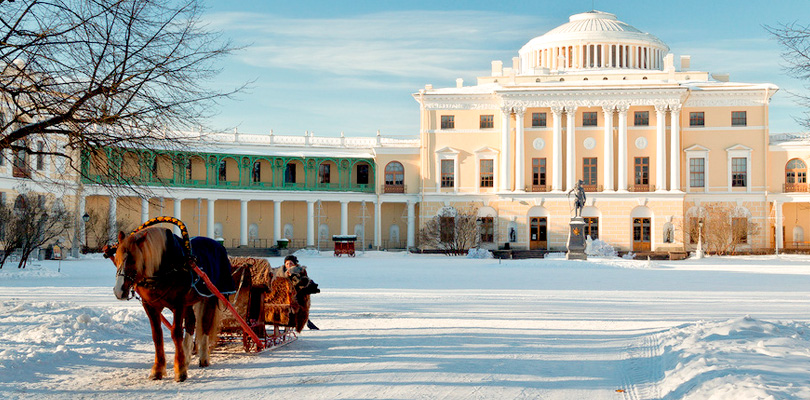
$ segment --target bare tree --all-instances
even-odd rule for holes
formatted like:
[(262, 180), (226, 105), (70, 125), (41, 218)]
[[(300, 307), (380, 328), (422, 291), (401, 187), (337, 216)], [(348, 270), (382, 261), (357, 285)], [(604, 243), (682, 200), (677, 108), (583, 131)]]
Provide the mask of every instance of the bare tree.
[(421, 245), (442, 250), (449, 255), (458, 255), (465, 254), (467, 250), (475, 247), (479, 244), (480, 238), (480, 225), (478, 219), (478, 210), (475, 208), (460, 210), (446, 209), (438, 215), (427, 221), (419, 233)]
[[(786, 64), (784, 67), (789, 76), (805, 81), (805, 89), (810, 90), (810, 69), (810, 25), (803, 25), (796, 22), (774, 26), (765, 26), (766, 31), (773, 35), (783, 48), (782, 56)], [(798, 119), (802, 126), (810, 129), (810, 95), (795, 93), (791, 93), (796, 99), (799, 104), (803, 106), (806, 110), (803, 117)]]
[[(110, 189), (132, 184), (115, 166), (121, 161), (109, 148), (173, 149), (188, 148), (188, 144), (199, 139), (175, 133), (195, 129), (206, 124), (207, 118), (214, 114), (217, 101), (231, 96), (242, 87), (226, 91), (212, 89), (207, 86), (218, 73), (217, 62), (235, 49), (219, 33), (211, 31), (201, 21), (200, 0), (29, 0), (2, 4), (0, 8), (0, 100), (4, 106), (0, 115), (0, 149), (11, 149), (16, 156), (44, 154), (71, 159), (70, 167), (90, 178), (86, 171), (93, 165), (93, 177)], [(32, 144), (39, 137), (49, 146), (41, 149)], [(82, 153), (81, 163), (74, 156)]]
[(12, 209), (5, 205), (0, 206), (0, 215), (4, 215), (3, 244), (4, 255), (0, 258), (0, 269), (4, 265), (12, 251), (19, 251), (21, 257), (17, 268), (25, 268), (28, 260), (35, 250), (53, 241), (72, 225), (72, 214), (62, 206), (48, 207), (44, 195), (33, 194), (29, 191), (23, 191), (18, 196)]
[[(687, 221), (686, 229), (692, 241), (697, 242), (699, 235), (702, 235), (703, 245), (707, 252), (719, 255), (736, 254), (740, 252), (744, 244), (747, 244), (750, 237), (761, 234), (761, 227), (745, 215), (741, 214), (734, 206), (726, 203), (708, 203), (702, 205), (702, 211), (700, 215)], [(703, 228), (701, 234), (698, 221), (703, 221)]]
[(87, 251), (94, 252), (98, 252), (106, 244), (111, 240), (110, 233), (121, 231), (128, 233), (136, 228), (135, 224), (130, 223), (123, 219), (117, 219), (114, 221), (110, 218), (109, 213), (100, 213), (93, 210), (87, 210), (89, 218), (86, 228), (87, 242)]

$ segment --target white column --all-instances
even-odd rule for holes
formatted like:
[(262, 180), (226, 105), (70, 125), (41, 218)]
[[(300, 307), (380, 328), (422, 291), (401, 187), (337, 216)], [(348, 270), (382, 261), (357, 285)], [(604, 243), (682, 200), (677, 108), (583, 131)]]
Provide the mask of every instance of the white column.
[(374, 247), (378, 249), (381, 245), (381, 235), (382, 226), (381, 209), (381, 201), (378, 200), (375, 204), (374, 217), (374, 244), (373, 242)]
[(553, 168), (552, 191), (562, 191), (562, 173), (563, 169), (562, 156), (562, 131), (561, 126), (562, 108), (556, 107), (551, 108), (552, 113), (553, 131), (553, 161)]
[(666, 105), (655, 105), (656, 115), (656, 191), (661, 191), (666, 190), (666, 171), (665, 167), (666, 163), (665, 121), (666, 109)]
[(670, 132), (671, 136), (670, 149), (670, 191), (680, 191), (680, 161), (681, 157), (680, 148), (679, 115), (681, 107), (680, 105), (671, 106), (670, 105), (671, 121), (671, 128)]
[(509, 168), (510, 160), (509, 143), (510, 123), (511, 109), (507, 107), (501, 107), (502, 115), (502, 130), (500, 164), (501, 163), (499, 185), (500, 191), (510, 191), (510, 179)]
[(240, 246), (248, 246), (248, 200), (241, 200), (240, 213)]
[[(182, 221), (182, 213), (181, 215), (182, 207), (182, 199), (176, 198), (174, 199), (173, 200), (173, 217), (177, 219)], [(179, 227), (175, 226), (173, 229), (174, 233), (178, 235), (178, 237), (182, 233)]]
[(149, 199), (146, 199), (142, 198), (141, 201), (141, 222), (142, 224), (148, 221), (149, 219)]
[(567, 182), (565, 190), (570, 190), (576, 185), (576, 167), (575, 160), (576, 154), (575, 150), (576, 144), (574, 125), (575, 124), (576, 108), (575, 106), (566, 106), (567, 125), (566, 134), (566, 182)]
[(613, 118), (614, 106), (603, 106), (604, 125), (605, 123), (604, 132), (604, 159), (603, 163), (604, 167), (604, 191), (614, 191), (613, 178), (613, 151), (614, 153), (613, 144)]
[(782, 211), (783, 203), (780, 201), (774, 201), (775, 213), (775, 241), (776, 239), (775, 248), (777, 250), (782, 249), (784, 240), (783, 237), (783, 230)]
[(618, 115), (618, 160), (618, 191), (627, 191), (627, 178), (628, 174), (627, 167), (627, 114), (629, 109), (629, 105), (617, 105)]
[(315, 243), (315, 231), (314, 212), (314, 208), (315, 200), (307, 200), (307, 234), (306, 241), (307, 239), (306, 247), (314, 247)]
[(283, 238), (282, 234), (281, 225), (282, 220), (281, 219), (281, 209), (282, 201), (278, 200), (274, 200), (274, 231), (273, 229), (274, 235), (274, 241), (277, 241)]
[(207, 218), (206, 235), (210, 238), (214, 238), (215, 234), (215, 199), (207, 199)]
[(86, 236), (86, 224), (83, 218), (86, 212), (86, 196), (82, 195), (80, 197), (79, 195), (78, 215), (77, 217), (79, 221), (78, 225), (79, 227), (79, 241), (81, 245), (85, 246), (87, 245)]
[(109, 212), (108, 216), (110, 222), (108, 234), (108, 238), (112, 241), (116, 243), (118, 235), (117, 214), (117, 197), (113, 195), (109, 195)]
[(415, 247), (415, 202), (411, 201), (407, 201), (407, 248), (409, 249)]
[(515, 181), (514, 190), (517, 192), (523, 192), (525, 188), (525, 177), (524, 173), (525, 169), (524, 148), (524, 122), (523, 120), (525, 109), (521, 108), (516, 108), (515, 111), (516, 120), (515, 129)]
[(348, 235), (348, 201), (341, 201), (340, 204), (341, 215), (340, 216), (340, 235)]

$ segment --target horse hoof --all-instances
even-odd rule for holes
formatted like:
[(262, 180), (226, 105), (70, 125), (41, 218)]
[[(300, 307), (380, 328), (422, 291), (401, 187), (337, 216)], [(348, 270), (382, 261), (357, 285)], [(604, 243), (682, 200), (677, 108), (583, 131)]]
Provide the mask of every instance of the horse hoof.
[(188, 378), (187, 373), (181, 373), (183, 374), (176, 375), (174, 380), (176, 381), (174, 382), (183, 382)]
[(199, 365), (200, 368), (206, 368), (206, 367), (210, 366), (210, 362), (206, 361), (200, 360)]
[(163, 376), (163, 374), (162, 373), (153, 371), (149, 376), (149, 379), (154, 380), (161, 380)]

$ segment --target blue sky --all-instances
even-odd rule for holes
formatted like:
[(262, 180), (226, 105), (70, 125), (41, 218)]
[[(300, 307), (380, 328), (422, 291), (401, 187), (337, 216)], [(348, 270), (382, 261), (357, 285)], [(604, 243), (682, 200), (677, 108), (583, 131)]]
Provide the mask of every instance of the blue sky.
[[(221, 2), (209, 0), (206, 21), (236, 44), (248, 46), (226, 59), (216, 86), (232, 88), (246, 81), (253, 81), (251, 89), (221, 104), (221, 114), (211, 123), (220, 130), (238, 128), (240, 132), (298, 135), (311, 130), (318, 136), (372, 136), (379, 129), (386, 136), (417, 136), (419, 127), (419, 109), (411, 94), (430, 83), (437, 87), (454, 87), (456, 78), (463, 78), (466, 84), (473, 84), (478, 76), (488, 75), (491, 60), (504, 60), (507, 65), (524, 43), (568, 21), (568, 15), (591, 10), (593, 0), (546, 1), (308, 1), (239, 1)], [(762, 26), (791, 22), (810, 23), (810, 0), (750, 1), (746, 0), (614, 1), (594, 0), (595, 9), (616, 14), (619, 19), (666, 42), (675, 56), (692, 55), (692, 69), (718, 73), (729, 72), (732, 81), (758, 83), (769, 82), (781, 87), (771, 103), (771, 133), (802, 131), (793, 118), (801, 114), (788, 93), (806, 91), (801, 82), (784, 75), (780, 48)]]

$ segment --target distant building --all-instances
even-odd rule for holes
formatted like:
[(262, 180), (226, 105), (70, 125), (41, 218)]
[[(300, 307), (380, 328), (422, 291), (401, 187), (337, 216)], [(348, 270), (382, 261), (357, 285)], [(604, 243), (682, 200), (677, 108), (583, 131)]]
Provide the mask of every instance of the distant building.
[[(604, 240), (623, 251), (678, 251), (694, 249), (696, 227), (708, 204), (728, 204), (734, 226), (746, 226), (750, 220), (761, 228), (757, 234), (746, 235), (739, 250), (806, 247), (804, 232), (810, 228), (810, 194), (807, 183), (807, 164), (810, 160), (810, 136), (769, 134), (768, 103), (778, 88), (772, 84), (731, 83), (728, 77), (691, 69), (689, 56), (675, 58), (666, 44), (604, 12), (592, 11), (571, 16), (568, 22), (528, 42), (508, 64), (493, 60), (490, 76), (479, 77), (475, 85), (437, 88), (428, 85), (413, 96), (420, 105), (420, 139), (360, 138), (234, 134), (214, 134), (214, 146), (205, 151), (145, 152), (129, 149), (120, 155), (123, 170), (132, 172), (134, 184), (149, 186), (157, 196), (149, 201), (132, 196), (111, 196), (88, 179), (72, 185), (78, 216), (92, 209), (135, 224), (158, 215), (176, 215), (188, 225), (190, 233), (224, 238), (227, 246), (273, 246), (278, 239), (287, 238), (297, 247), (320, 245), (328, 249), (333, 234), (357, 234), (366, 246), (395, 249), (418, 246), (418, 228), (435, 216), (452, 216), (456, 210), (473, 209), (479, 214), (482, 248), (564, 249), (572, 205), (566, 193), (581, 179), (588, 193), (584, 212), (590, 236)], [(0, 190), (7, 201), (21, 181), (38, 181), (24, 171), (43, 169), (57, 171), (59, 166), (35, 159), (0, 165)], [(127, 158), (147, 157), (153, 167), (147, 169), (127, 168)]]

